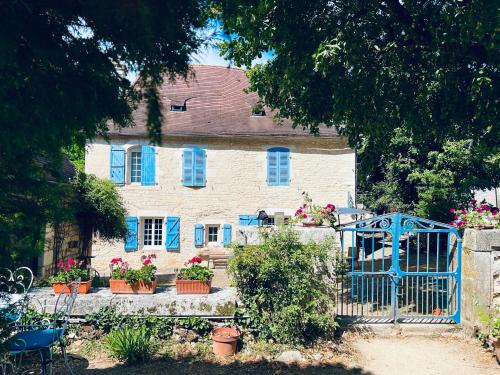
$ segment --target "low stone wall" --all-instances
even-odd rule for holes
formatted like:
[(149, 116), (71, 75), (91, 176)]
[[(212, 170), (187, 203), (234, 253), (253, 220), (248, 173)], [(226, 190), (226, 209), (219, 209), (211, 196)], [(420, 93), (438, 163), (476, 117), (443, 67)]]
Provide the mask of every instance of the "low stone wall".
[(463, 239), (462, 256), (462, 283), (461, 314), (462, 324), (466, 333), (472, 335), (482, 328), (482, 323), (479, 321), (478, 314), (480, 308), (487, 308), (500, 307), (500, 229), (490, 230), (480, 230), (466, 229)]
[[(227, 317), (234, 314), (237, 301), (235, 288), (212, 289), (212, 293), (205, 295), (177, 295), (175, 287), (157, 288), (156, 294), (150, 295), (140, 295), (112, 294), (109, 288), (93, 288), (89, 294), (81, 294), (77, 296), (72, 315), (76, 317), (83, 317), (88, 314), (93, 313), (105, 306), (114, 306), (119, 313), (130, 315), (185, 316)], [(52, 288), (37, 288), (30, 292), (34, 307), (41, 309), (45, 306), (54, 305), (58, 296), (53, 293)]]
[[(333, 228), (325, 226), (315, 227), (294, 226), (293, 229), (298, 232), (299, 236), (301, 242), (306, 243), (310, 241), (319, 242), (332, 237), (336, 238), (336, 230)], [(239, 245), (256, 245), (261, 243), (261, 239), (259, 233), (262, 230), (271, 230), (275, 227), (238, 226), (236, 229), (236, 243)]]

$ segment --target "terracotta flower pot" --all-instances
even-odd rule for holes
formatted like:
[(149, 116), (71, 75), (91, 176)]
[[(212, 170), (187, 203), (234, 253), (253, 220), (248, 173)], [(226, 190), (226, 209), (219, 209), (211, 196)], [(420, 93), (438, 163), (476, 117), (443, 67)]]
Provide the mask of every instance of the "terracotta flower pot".
[[(55, 294), (62, 294), (60, 293), (69, 294), (70, 292), (70, 288), (66, 285), (69, 285), (67, 283), (57, 282), (56, 283), (52, 283), (53, 290)], [(85, 294), (89, 293), (92, 283), (91, 279), (88, 281), (81, 281), (80, 286), (79, 284), (78, 294)]]
[(209, 281), (190, 280), (186, 280), (176, 279), (176, 288), (177, 294), (209, 294), (211, 289), (211, 280)]
[(500, 338), (494, 338), (493, 337), (492, 342), (494, 349), (497, 361), (500, 365)]
[(234, 328), (228, 327), (221, 327), (217, 328), (212, 331), (213, 353), (217, 355), (224, 356), (234, 355), (236, 352), (236, 347), (240, 334), (238, 330)]
[(318, 227), (322, 225), (322, 222), (319, 223), (315, 222), (307, 221), (303, 221), (302, 224), (303, 226), (308, 227)]
[(144, 281), (140, 281), (132, 283), (127, 283), (126, 280), (119, 280), (111, 279), (109, 280), (111, 292), (114, 294), (154, 294), (157, 286), (157, 281), (156, 279), (150, 282)]

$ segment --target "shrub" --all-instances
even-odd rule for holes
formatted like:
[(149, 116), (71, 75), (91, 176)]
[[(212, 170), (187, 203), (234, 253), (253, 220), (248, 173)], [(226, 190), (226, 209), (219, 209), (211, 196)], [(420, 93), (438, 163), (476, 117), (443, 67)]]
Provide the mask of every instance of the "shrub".
[(113, 331), (109, 333), (105, 340), (105, 344), (111, 355), (119, 360), (129, 364), (133, 364), (146, 361), (150, 358), (154, 348), (154, 344), (151, 337), (148, 333), (145, 327), (135, 328), (124, 327), (123, 329)]
[(208, 333), (212, 328), (212, 324), (206, 318), (195, 316), (190, 316), (184, 319), (175, 319), (175, 325), (186, 329), (194, 331), (201, 335)]
[(234, 248), (234, 254), (229, 263), (229, 271), (233, 274), (235, 283), (246, 312), (250, 319), (250, 325), (256, 329), (260, 337), (265, 339), (272, 338), (282, 343), (295, 344), (304, 344), (332, 335), (336, 326), (334, 318), (335, 285), (334, 278), (336, 264), (341, 265), (333, 239), (318, 243), (301, 244), (297, 234), (291, 227), (285, 226), (278, 230), (264, 235), (262, 245)]

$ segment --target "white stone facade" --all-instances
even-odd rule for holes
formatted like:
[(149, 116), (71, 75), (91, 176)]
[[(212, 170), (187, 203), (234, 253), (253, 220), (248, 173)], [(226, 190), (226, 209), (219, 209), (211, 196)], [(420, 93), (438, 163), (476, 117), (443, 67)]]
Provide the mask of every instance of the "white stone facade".
[[(139, 217), (139, 228), (141, 228), (141, 218), (175, 216), (180, 217), (180, 247), (178, 251), (167, 251), (164, 247), (152, 250), (141, 246), (142, 233), (139, 229), (139, 249), (134, 252), (125, 252), (123, 242), (106, 243), (96, 239), (91, 252), (96, 256), (92, 263), (102, 275), (109, 275), (108, 263), (114, 257), (122, 257), (135, 266), (140, 265), (140, 255), (153, 253), (157, 255), (156, 263), (160, 273), (181, 267), (185, 261), (201, 252), (213, 251), (223, 245), (211, 245), (206, 248), (197, 248), (194, 244), (194, 224), (216, 225), (230, 224), (232, 228), (232, 239), (236, 240), (236, 233), (239, 223), (239, 215), (256, 214), (259, 209), (264, 209), (269, 214), (280, 211), (290, 216), (302, 202), (301, 192), (307, 191), (316, 204), (332, 203), (341, 206), (347, 205), (348, 193), (355, 197), (355, 154), (341, 137), (324, 138), (318, 137), (226, 137), (222, 136), (206, 137), (171, 136), (165, 138), (161, 146), (156, 146), (156, 182), (154, 186), (127, 185), (118, 187), (126, 205), (129, 215)], [(182, 149), (190, 146), (198, 146), (206, 149), (206, 187), (185, 187), (182, 183)], [(290, 186), (268, 186), (266, 181), (267, 167), (267, 149), (278, 146), (290, 148)], [(110, 178), (110, 144), (100, 138), (87, 146), (85, 166), (85, 171), (103, 178)], [(113, 136), (109, 143), (127, 148), (147, 143), (147, 139), (128, 136)]]

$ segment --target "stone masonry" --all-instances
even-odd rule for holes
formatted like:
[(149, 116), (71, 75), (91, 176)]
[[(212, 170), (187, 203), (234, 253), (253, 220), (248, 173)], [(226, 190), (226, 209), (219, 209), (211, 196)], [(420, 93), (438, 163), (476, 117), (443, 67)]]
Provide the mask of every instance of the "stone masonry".
[[(107, 243), (96, 239), (92, 247), (94, 257), (92, 264), (102, 276), (109, 275), (108, 263), (114, 257), (122, 257), (134, 266), (140, 265), (140, 255), (152, 253), (157, 255), (156, 263), (160, 273), (168, 273), (173, 269), (182, 267), (187, 259), (206, 251), (225, 251), (221, 248), (195, 248), (194, 243), (194, 224), (213, 225), (231, 224), (233, 242), (237, 237), (237, 228), (239, 224), (239, 215), (256, 214), (262, 208), (269, 214), (279, 211), (291, 216), (302, 201), (301, 192), (308, 191), (315, 204), (333, 203), (338, 206), (347, 205), (348, 191), (355, 197), (355, 154), (341, 137), (328, 138), (314, 137), (201, 137), (171, 136), (165, 138), (161, 147), (156, 147), (156, 186), (126, 185), (118, 189), (123, 198), (130, 216), (146, 217), (180, 216), (180, 250), (173, 252), (164, 249), (145, 250), (140, 247), (136, 252), (125, 253), (123, 242)], [(195, 145), (206, 148), (206, 171), (207, 183), (205, 187), (186, 187), (181, 184), (182, 148)], [(291, 181), (289, 186), (268, 186), (266, 180), (266, 163), (267, 149), (276, 145), (290, 148), (291, 158), (290, 163)], [(87, 173), (92, 173), (102, 178), (110, 178), (110, 145), (102, 139), (97, 139), (87, 147), (85, 168)], [(147, 143), (147, 139), (121, 136), (113, 136), (110, 142), (127, 148)], [(139, 244), (142, 235), (139, 230)]]
[(466, 229), (463, 240), (462, 261), (462, 311), (461, 315), (464, 328), (468, 334), (475, 334), (482, 325), (478, 318), (478, 314), (480, 309), (500, 307), (500, 229), (490, 230), (480, 230)]

